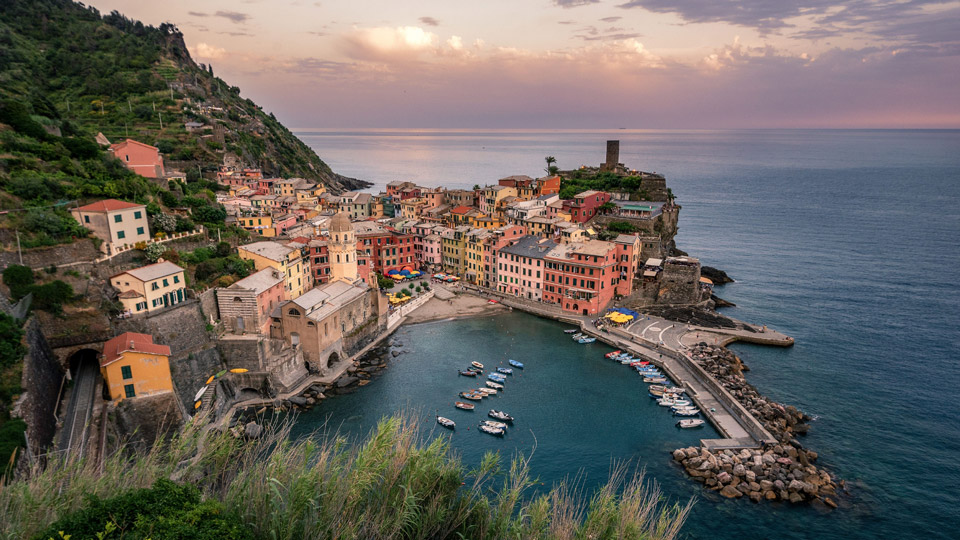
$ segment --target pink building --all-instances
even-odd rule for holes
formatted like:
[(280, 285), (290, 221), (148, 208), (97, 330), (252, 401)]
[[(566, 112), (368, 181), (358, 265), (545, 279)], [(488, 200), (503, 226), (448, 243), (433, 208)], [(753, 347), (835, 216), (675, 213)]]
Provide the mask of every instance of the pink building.
[(564, 201), (563, 207), (563, 211), (570, 213), (572, 222), (577, 223), (584, 223), (596, 215), (598, 207), (611, 200), (610, 194), (605, 192), (600, 191), (588, 190), (575, 195), (574, 199)]
[(616, 294), (624, 296), (631, 294), (634, 279), (641, 266), (641, 242), (638, 235), (632, 235), (620, 234), (613, 242), (616, 246), (616, 256), (618, 263), (617, 270), (619, 273), (619, 280), (616, 287)]
[(617, 245), (611, 242), (591, 240), (585, 242), (560, 244), (548, 253), (545, 259), (546, 271), (543, 287), (543, 300), (548, 303), (557, 304), (565, 311), (582, 315), (597, 315), (608, 306), (613, 299), (620, 279)]
[(497, 282), (498, 263), (497, 260), (499, 250), (523, 237), (527, 232), (525, 227), (518, 225), (507, 225), (502, 227), (492, 230), (490, 235), (485, 238), (483, 246), (483, 280), (482, 285), (489, 288), (496, 288)]
[(419, 253), (421, 268), (427, 269), (432, 268), (439, 268), (442, 264), (442, 237), (438, 234), (429, 234), (420, 239), (420, 253)]
[(297, 215), (295, 214), (286, 214), (275, 216), (273, 218), (273, 224), (276, 236), (284, 236), (289, 228), (293, 227), (297, 222)]
[(283, 301), (287, 300), (284, 276), (279, 270), (272, 268), (265, 268), (225, 288), (216, 289), (217, 302), (221, 319), (235, 334), (252, 333), (268, 334), (272, 311)]
[(117, 158), (121, 160), (128, 169), (147, 178), (162, 178), (165, 174), (162, 158), (157, 147), (129, 139), (125, 141), (111, 145), (108, 150)]
[(534, 236), (524, 236), (519, 240), (498, 250), (497, 257), (497, 291), (531, 300), (540, 301), (543, 296), (543, 285), (546, 272), (545, 259), (547, 254), (558, 245), (550, 240), (543, 240)]

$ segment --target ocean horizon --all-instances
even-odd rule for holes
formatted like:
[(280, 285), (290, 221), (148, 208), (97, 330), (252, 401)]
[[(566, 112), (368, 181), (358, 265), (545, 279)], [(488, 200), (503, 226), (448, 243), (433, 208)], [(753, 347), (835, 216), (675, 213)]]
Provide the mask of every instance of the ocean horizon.
[[(960, 364), (960, 298), (952, 270), (960, 266), (960, 130), (870, 130), (458, 130), (454, 133), (437, 130), (299, 130), (295, 132), (337, 172), (375, 183), (368, 191), (377, 192), (390, 180), (406, 180), (427, 186), (468, 187), (515, 174), (543, 176), (544, 156), (554, 156), (563, 170), (603, 162), (606, 139), (620, 139), (620, 161), (630, 168), (663, 173), (681, 206), (677, 247), (726, 272), (737, 282), (716, 289), (719, 296), (737, 304), (722, 313), (782, 331), (797, 339), (794, 348), (782, 349), (738, 344), (731, 347), (751, 369), (746, 379), (768, 397), (803, 410), (815, 418), (802, 443), (820, 454), (818, 463), (849, 486), (838, 511), (822, 512), (812, 508), (722, 500), (684, 475), (679, 468), (656, 468), (655, 478), (675, 500), (699, 499), (684, 532), (687, 538), (952, 537), (940, 524), (960, 505), (960, 411)], [(670, 462), (665, 447), (652, 452), (640, 443), (634, 455), (608, 457)], [(375, 383), (348, 397), (359, 400), (374, 391)], [(571, 435), (592, 440), (588, 432)]]

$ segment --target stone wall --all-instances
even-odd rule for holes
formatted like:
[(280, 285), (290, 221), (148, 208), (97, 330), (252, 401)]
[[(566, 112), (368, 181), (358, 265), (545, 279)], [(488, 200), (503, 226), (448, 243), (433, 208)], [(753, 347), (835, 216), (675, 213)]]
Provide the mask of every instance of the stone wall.
[(640, 190), (647, 193), (649, 200), (654, 201), (668, 201), (668, 196), (665, 177), (654, 175), (643, 174), (641, 177)]
[(225, 367), (221, 359), (220, 353), (217, 348), (212, 346), (175, 358), (171, 358), (170, 363), (171, 376), (173, 381), (176, 395), (183, 410), (187, 412), (192, 411), (194, 397), (198, 389), (202, 387), (210, 376), (220, 371)]
[(21, 383), (25, 396), (19, 407), (19, 414), (27, 425), (26, 436), (31, 450), (38, 456), (51, 444), (56, 428), (55, 414), (59, 393), (64, 375), (56, 358), (43, 335), (36, 317), (30, 317), (24, 328), (24, 337), (28, 350), (24, 363)]
[(171, 346), (171, 357), (177, 357), (190, 351), (203, 349), (213, 345), (213, 335), (206, 330), (207, 323), (200, 309), (200, 303), (194, 299), (145, 316), (114, 321), (115, 328), (114, 335), (129, 331), (149, 334), (153, 336), (155, 343)]
[[(207, 322), (210, 322), (212, 316), (214, 321), (220, 318), (218, 306), (218, 301), (216, 295), (216, 289), (211, 288), (197, 295), (200, 305), (201, 310)], [(253, 319), (253, 324), (255, 324), (256, 318)]]
[[(90, 239), (80, 239), (72, 243), (47, 247), (27, 249), (22, 249), (23, 265), (36, 269), (46, 268), (52, 265), (64, 265), (68, 263), (87, 262), (91, 263), (101, 255)], [(3, 243), (3, 251), (0, 251), (0, 267), (4, 268), (13, 264), (21, 264), (16, 246), (16, 240), (12, 231), (0, 228), (0, 239)]]
[(700, 289), (699, 285), (700, 273), (699, 265), (671, 264), (668, 260), (665, 264), (660, 280), (660, 290), (658, 296), (658, 302), (662, 304), (690, 304), (697, 303), (700, 299)]

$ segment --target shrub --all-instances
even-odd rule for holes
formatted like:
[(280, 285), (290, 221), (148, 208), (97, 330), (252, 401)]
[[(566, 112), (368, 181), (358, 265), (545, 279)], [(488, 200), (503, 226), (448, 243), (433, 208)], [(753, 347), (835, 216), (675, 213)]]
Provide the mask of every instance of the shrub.
[(613, 221), (608, 223), (606, 228), (611, 231), (619, 233), (627, 234), (636, 232), (637, 228), (625, 221)]
[(12, 418), (0, 424), (0, 477), (6, 476), (9, 469), (16, 461), (13, 457), (15, 452), (26, 446), (25, 432), (27, 427), (25, 422), (19, 418)]
[(215, 257), (226, 257), (230, 255), (232, 250), (231, 245), (227, 242), (219, 242), (215, 249)]
[(20, 362), (26, 351), (22, 343), (23, 332), (21, 329), (19, 321), (5, 313), (0, 312), (0, 368), (5, 368)]
[(166, 250), (165, 246), (159, 243), (151, 243), (142, 248), (145, 256), (151, 263), (157, 262), (163, 255)]
[(161, 231), (169, 233), (177, 230), (178, 220), (175, 216), (167, 214), (157, 214), (152, 217), (151, 222), (151, 227), (156, 231)]
[(35, 280), (33, 272), (29, 267), (18, 265), (11, 265), (3, 270), (2, 276), (4, 284), (10, 289), (11, 296), (14, 300), (18, 300), (30, 292), (29, 288), (33, 285)]
[(33, 292), (33, 308), (40, 309), (52, 313), (59, 314), (62, 310), (62, 303), (71, 301), (74, 295), (72, 287), (59, 279), (50, 283), (32, 286), (30, 292)]
[(387, 278), (380, 274), (377, 274), (378, 287), (386, 289), (392, 288), (396, 283), (391, 279)]

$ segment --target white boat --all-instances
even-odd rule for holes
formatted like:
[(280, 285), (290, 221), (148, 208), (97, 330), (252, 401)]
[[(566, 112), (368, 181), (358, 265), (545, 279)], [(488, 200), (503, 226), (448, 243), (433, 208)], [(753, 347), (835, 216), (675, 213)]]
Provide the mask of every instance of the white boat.
[(498, 390), (502, 390), (504, 387), (503, 385), (493, 381), (488, 381), (485, 382), (485, 383), (487, 387)]
[(456, 425), (454, 421), (445, 417), (437, 416), (437, 422), (442, 426), (450, 429), (454, 429)]
[(583, 333), (577, 333), (572, 336), (572, 338), (575, 342), (585, 336), (584, 335)]
[(503, 436), (505, 432), (504, 429), (492, 427), (482, 423), (478, 427), (479, 430), (486, 433), (497, 436)]
[(577, 340), (579, 344), (587, 344), (592, 343), (596, 341), (596, 337), (583, 337)]
[(513, 422), (514, 418), (508, 414), (502, 411), (495, 410), (491, 410), (487, 415), (497, 420), (508, 422)]
[(701, 427), (705, 422), (701, 419), (683, 419), (677, 422), (678, 427), (687, 429), (688, 428), (692, 428)]
[(506, 423), (487, 420), (483, 420), (482, 424), (495, 428), (506, 430), (508, 426)]
[(675, 400), (669, 398), (663, 397), (665, 398), (662, 398), (657, 401), (658, 405), (665, 407), (669, 406), (673, 406), (675, 404)]
[(573, 334), (578, 332), (578, 330), (576, 329), (565, 329), (564, 332), (566, 334)]
[(674, 415), (679, 416), (694, 416), (698, 415), (700, 411), (697, 409), (685, 409), (683, 410), (678, 410), (674, 411)]
[(513, 371), (512, 368), (498, 367), (497, 368), (497, 372), (508, 375), (511, 375)]
[(662, 377), (644, 377), (643, 382), (648, 383), (662, 383), (666, 382), (666, 378)]
[(688, 400), (676, 399), (675, 398), (673, 407), (677, 407), (690, 406), (691, 404), (692, 403)]
[(497, 390), (492, 388), (483, 387), (478, 389), (479, 392), (489, 396), (490, 395), (495, 395), (497, 394)]
[(472, 366), (477, 368), (479, 369), (483, 369), (484, 367), (485, 366), (481, 363), (474, 361), (470, 363)]
[(199, 401), (202, 396), (205, 392), (208, 387), (204, 386), (199, 389), (199, 390), (195, 396), (194, 401)]

